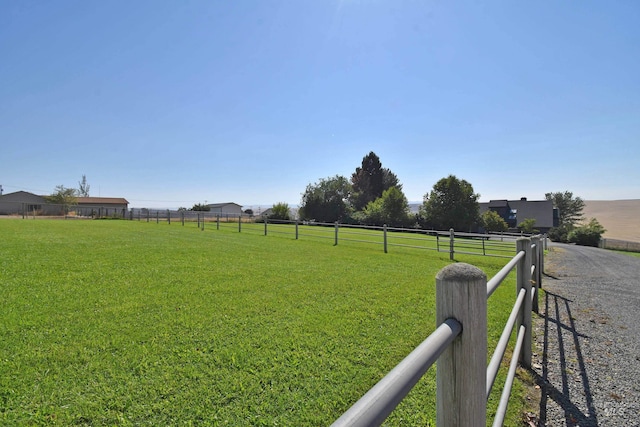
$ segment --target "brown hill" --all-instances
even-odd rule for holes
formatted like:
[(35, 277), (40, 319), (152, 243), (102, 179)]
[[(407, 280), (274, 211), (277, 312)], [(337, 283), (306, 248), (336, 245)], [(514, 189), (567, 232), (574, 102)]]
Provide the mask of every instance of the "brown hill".
[(585, 201), (585, 207), (583, 212), (585, 219), (596, 218), (603, 226), (607, 230), (603, 237), (606, 238), (640, 242), (640, 199), (634, 199), (632, 200), (607, 200)]

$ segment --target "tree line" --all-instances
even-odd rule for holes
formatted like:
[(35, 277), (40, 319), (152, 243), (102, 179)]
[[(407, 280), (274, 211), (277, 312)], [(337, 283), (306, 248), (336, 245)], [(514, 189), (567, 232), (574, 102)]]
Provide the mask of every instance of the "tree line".
[(360, 167), (359, 165), (349, 178), (339, 175), (321, 179), (317, 183), (308, 184), (302, 196), (299, 214), (301, 219), (322, 222), (337, 222), (370, 225), (386, 225), (394, 227), (419, 227), (423, 228), (467, 230), (479, 223), (479, 194), (475, 193), (471, 184), (452, 175), (438, 181), (430, 192), (424, 196), (424, 201), (417, 214), (411, 214), (408, 200), (402, 190), (402, 186), (396, 174), (383, 166), (379, 158), (373, 151), (363, 157)]
[[(340, 175), (324, 178), (307, 186), (302, 196), (299, 213), (300, 219), (329, 223), (337, 222), (379, 226), (386, 225), (394, 227), (413, 227), (427, 229), (470, 231), (479, 226), (490, 232), (506, 231), (508, 226), (505, 220), (497, 213), (491, 210), (479, 215), (479, 194), (475, 192), (471, 183), (452, 175), (439, 179), (425, 196), (417, 214), (411, 214), (408, 201), (402, 190), (402, 186), (396, 174), (383, 166), (379, 158), (373, 151), (362, 158), (362, 162), (348, 178)], [(596, 246), (605, 230), (594, 218), (583, 224), (584, 201), (569, 191), (545, 193), (545, 199), (553, 202), (553, 206), (558, 209), (558, 227), (552, 228), (549, 234), (553, 240)], [(536, 233), (534, 218), (524, 218), (517, 226), (524, 233)]]

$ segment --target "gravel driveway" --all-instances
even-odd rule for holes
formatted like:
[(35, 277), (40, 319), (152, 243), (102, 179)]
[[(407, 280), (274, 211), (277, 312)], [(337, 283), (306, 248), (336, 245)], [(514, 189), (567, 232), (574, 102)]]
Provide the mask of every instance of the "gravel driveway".
[(542, 393), (539, 416), (539, 426), (640, 426), (640, 259), (601, 249), (568, 245), (553, 244), (545, 260), (545, 274), (542, 285), (546, 293), (540, 299), (540, 317), (535, 322), (537, 347), (534, 351), (533, 366)]

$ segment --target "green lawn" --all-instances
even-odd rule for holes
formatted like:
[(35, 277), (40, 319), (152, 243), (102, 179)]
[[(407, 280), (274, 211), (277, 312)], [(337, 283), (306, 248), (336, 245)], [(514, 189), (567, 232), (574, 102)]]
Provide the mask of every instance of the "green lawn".
[[(208, 223), (202, 232), (193, 225), (120, 221), (0, 220), (0, 299), (3, 303), (0, 320), (0, 425), (240, 425), (328, 425), (401, 360), (435, 328), (435, 274), (448, 263), (449, 254), (396, 247), (386, 255), (379, 246), (351, 241), (334, 247), (332, 240), (296, 239), (285, 233), (239, 232), (230, 226), (219, 229)], [(427, 425), (435, 419), (435, 368), (431, 370), (388, 420), (388, 425)], [(489, 301), (490, 349), (494, 347), (514, 299), (513, 280), (499, 289)], [(458, 260), (476, 264), (491, 276), (506, 262), (498, 258), (459, 256)], [(518, 425), (523, 388), (519, 384), (510, 404), (509, 425)], [(498, 380), (490, 404), (490, 413), (496, 408), (502, 381)]]
[(627, 251), (615, 250), (607, 249), (609, 250), (629, 256), (635, 257), (639, 257), (640, 259), (640, 252), (633, 252)]

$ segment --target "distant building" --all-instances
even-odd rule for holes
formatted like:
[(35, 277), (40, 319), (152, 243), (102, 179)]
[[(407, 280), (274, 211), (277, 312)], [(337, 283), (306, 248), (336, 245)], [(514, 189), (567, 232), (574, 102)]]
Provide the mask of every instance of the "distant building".
[(479, 203), (480, 207), (480, 215), (489, 210), (493, 211), (502, 217), (511, 229), (515, 229), (526, 219), (535, 219), (535, 223), (534, 227), (542, 233), (546, 233), (550, 228), (558, 226), (558, 220), (557, 209), (553, 207), (553, 202), (548, 200), (536, 201), (529, 201), (524, 197), (519, 200), (492, 200), (489, 202)]
[(123, 198), (90, 197), (77, 197), (77, 204), (75, 208), (77, 215), (86, 216), (98, 215), (105, 216), (115, 215), (124, 217), (124, 216), (128, 209), (128, 201)]
[(206, 205), (210, 208), (210, 212), (212, 213), (224, 215), (228, 214), (229, 215), (238, 215), (242, 214), (242, 206), (232, 202), (228, 202), (226, 203), (215, 203)]
[(45, 196), (36, 195), (32, 193), (24, 191), (19, 191), (11, 193), (0, 196), (0, 215), (10, 215), (21, 214), (27, 212), (41, 212), (45, 213), (43, 207), (48, 203), (44, 197)]
[[(64, 211), (61, 206), (49, 203), (46, 196), (38, 195), (29, 192), (21, 191), (15, 192), (0, 196), (0, 215), (32, 214), (37, 215), (63, 215)], [(124, 216), (128, 208), (128, 201), (123, 198), (89, 197), (76, 197), (76, 204), (70, 207), (70, 211), (78, 215), (83, 216), (102, 215), (106, 216), (111, 215)]]

